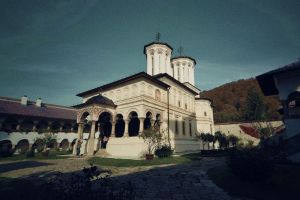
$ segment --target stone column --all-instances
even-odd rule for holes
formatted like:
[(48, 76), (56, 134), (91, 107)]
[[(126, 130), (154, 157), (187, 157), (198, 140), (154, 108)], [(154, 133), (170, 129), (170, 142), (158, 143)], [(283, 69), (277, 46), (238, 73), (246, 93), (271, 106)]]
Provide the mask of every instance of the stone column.
[(94, 154), (94, 147), (95, 139), (95, 135), (96, 121), (92, 121), (92, 123), (90, 135), (88, 142), (88, 145), (87, 154), (91, 156), (92, 155)]
[(33, 144), (30, 144), (29, 142), (29, 149), (27, 150), (31, 151), (32, 149)]
[(37, 127), (38, 121), (33, 121), (33, 125), (32, 132), (36, 132), (37, 131)]
[(178, 134), (179, 138), (181, 136), (183, 136), (183, 132), (182, 123), (182, 119), (181, 121), (179, 117), (178, 119)]
[(115, 137), (115, 126), (116, 122), (114, 121), (113, 120), (112, 124), (111, 137)]
[(125, 126), (124, 135), (125, 137), (129, 137), (129, 130), (128, 132), (129, 125), (129, 121), (131, 120), (126, 119), (125, 122)]
[(69, 131), (73, 132), (74, 130), (74, 125), (76, 125), (72, 123), (71, 126), (71, 130)]
[(195, 77), (194, 73), (195, 67), (193, 64), (191, 67), (191, 75), (190, 80), (191, 78), (191, 84), (194, 85), (195, 85)]
[(141, 134), (144, 130), (144, 120), (145, 118), (144, 117), (140, 117), (139, 120), (140, 120), (139, 133)]
[(72, 142), (69, 142), (68, 147), (69, 150), (73, 149), (72, 148)]
[(49, 123), (48, 121), (48, 125), (47, 130), (50, 131), (52, 123), (51, 120)]
[(82, 139), (83, 131), (84, 127), (84, 124), (85, 123), (82, 122), (78, 123), (78, 124), (77, 139), (73, 147), (73, 155), (76, 155), (77, 151), (77, 147), (78, 141)]
[(167, 68), (166, 63), (166, 54), (164, 50), (163, 49), (160, 55), (160, 73), (166, 73), (166, 66)]
[(185, 82), (189, 82), (189, 75), (188, 74), (189, 70), (188, 67), (189, 69), (187, 62), (184, 67), (185, 73), (184, 71), (185, 77), (184, 83)]
[(21, 122), (22, 124), (23, 120), (17, 120), (17, 122), (16, 131), (20, 131), (21, 127)]
[(173, 69), (174, 67), (174, 77), (176, 80), (180, 80), (178, 78), (178, 67), (174, 61)]
[(171, 52), (167, 51), (166, 59), (167, 73), (171, 75), (173, 78), (174, 75), (171, 68), (170, 55)]
[(181, 83), (184, 82), (184, 72), (183, 67), (181, 62), (180, 69), (180, 80), (179, 80)]
[(152, 75), (155, 75), (159, 73), (159, 54), (157, 48), (154, 52), (154, 67), (153, 65), (154, 69), (154, 74)]
[(147, 52), (147, 73), (150, 75), (152, 75), (152, 56), (150, 52)]
[(62, 132), (64, 124), (64, 122), (61, 122), (60, 125), (60, 132)]

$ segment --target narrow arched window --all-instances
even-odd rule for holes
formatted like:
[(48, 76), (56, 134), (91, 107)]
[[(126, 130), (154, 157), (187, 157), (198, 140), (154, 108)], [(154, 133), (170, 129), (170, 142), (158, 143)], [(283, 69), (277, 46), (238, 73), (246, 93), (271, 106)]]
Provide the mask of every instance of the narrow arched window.
[(161, 93), (157, 88), (155, 91), (155, 100), (160, 101), (161, 101)]

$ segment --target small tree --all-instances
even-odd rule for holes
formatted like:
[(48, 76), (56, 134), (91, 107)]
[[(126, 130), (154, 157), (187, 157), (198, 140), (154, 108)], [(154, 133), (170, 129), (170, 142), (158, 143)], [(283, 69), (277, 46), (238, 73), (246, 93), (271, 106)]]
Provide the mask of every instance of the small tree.
[(254, 121), (261, 120), (265, 119), (265, 110), (266, 110), (264, 102), (262, 96), (254, 89), (250, 89), (248, 92), (246, 99), (244, 110), (244, 119), (248, 121)]
[(53, 133), (45, 133), (43, 137), (37, 138), (36, 137), (35, 142), (39, 142), (39, 144), (44, 146), (44, 151), (46, 151), (48, 147), (49, 148), (50, 148), (53, 141), (54, 139), (55, 141), (56, 137)]
[(209, 144), (214, 142), (214, 135), (210, 134), (211, 133), (206, 133), (206, 139), (208, 143), (208, 151), (210, 148)]
[(232, 146), (236, 146), (239, 140), (240, 139), (236, 136), (234, 135), (231, 135), (227, 136), (228, 141), (230, 142)]
[(153, 155), (153, 151), (158, 147), (160, 146), (163, 138), (163, 136), (158, 130), (153, 127), (150, 127), (152, 128), (143, 131), (142, 134), (139, 135), (139, 137), (143, 139), (147, 146), (147, 154), (152, 155)]
[(205, 133), (200, 133), (200, 135), (195, 136), (202, 141), (202, 142), (203, 150), (205, 145), (205, 144), (207, 140), (206, 135)]
[(227, 148), (228, 146), (228, 140), (225, 134), (224, 134), (219, 131), (218, 130), (215, 134), (215, 137), (216, 139), (219, 143), (220, 148)]
[(200, 133), (202, 134), (195, 136), (199, 139), (202, 140), (203, 150), (206, 143), (207, 145), (208, 143), (208, 149), (210, 148), (209, 145), (209, 143), (213, 142), (214, 144), (215, 140), (214, 135), (213, 135), (209, 133)]

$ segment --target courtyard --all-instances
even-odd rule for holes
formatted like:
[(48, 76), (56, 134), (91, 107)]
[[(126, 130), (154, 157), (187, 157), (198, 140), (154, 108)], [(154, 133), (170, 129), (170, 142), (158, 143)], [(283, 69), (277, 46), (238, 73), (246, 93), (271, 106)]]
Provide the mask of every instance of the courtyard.
[[(119, 182), (126, 183), (130, 181), (134, 190), (135, 195), (134, 199), (232, 199), (226, 193), (212, 182), (206, 173), (209, 168), (220, 166), (225, 163), (223, 158), (203, 158), (199, 160), (191, 156), (185, 156), (162, 159), (154, 159), (153, 161), (139, 160), (100, 158), (93, 158), (92, 160), (88, 158), (74, 158), (41, 160), (37, 159), (33, 160), (0, 161), (1, 185), (1, 195), (12, 195), (16, 188), (8, 188), (11, 187), (18, 187), (18, 184), (13, 182), (23, 181), (25, 182), (39, 180), (58, 172), (65, 173), (69, 173), (81, 171), (84, 167), (88, 167), (92, 162), (98, 166), (97, 163), (101, 163), (101, 169), (108, 170), (111, 172), (111, 178)], [(21, 191), (18, 189), (18, 198), (22, 197), (22, 192), (28, 195), (28, 189), (35, 190), (39, 190), (30, 184), (23, 184)], [(25, 197), (30, 198), (31, 195)], [(152, 164), (148, 162), (153, 162)]]

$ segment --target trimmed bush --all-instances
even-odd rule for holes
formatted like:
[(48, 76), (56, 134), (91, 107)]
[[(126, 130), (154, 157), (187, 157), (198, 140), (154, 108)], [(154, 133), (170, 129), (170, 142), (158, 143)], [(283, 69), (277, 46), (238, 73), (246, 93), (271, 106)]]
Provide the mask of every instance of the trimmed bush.
[(35, 153), (34, 148), (30, 148), (32, 149), (26, 153), (26, 157), (29, 158), (35, 157)]
[(273, 171), (273, 165), (271, 161), (269, 159), (267, 155), (262, 149), (254, 148), (246, 148), (242, 149), (237, 149), (234, 151), (232, 151), (229, 157), (229, 167), (232, 173), (242, 180), (251, 181), (261, 181), (261, 182), (265, 181), (272, 175)]
[(166, 145), (165, 145), (161, 146), (162, 147), (156, 149), (155, 151), (155, 155), (159, 157), (159, 158), (170, 157), (173, 153), (173, 151), (170, 146)]

